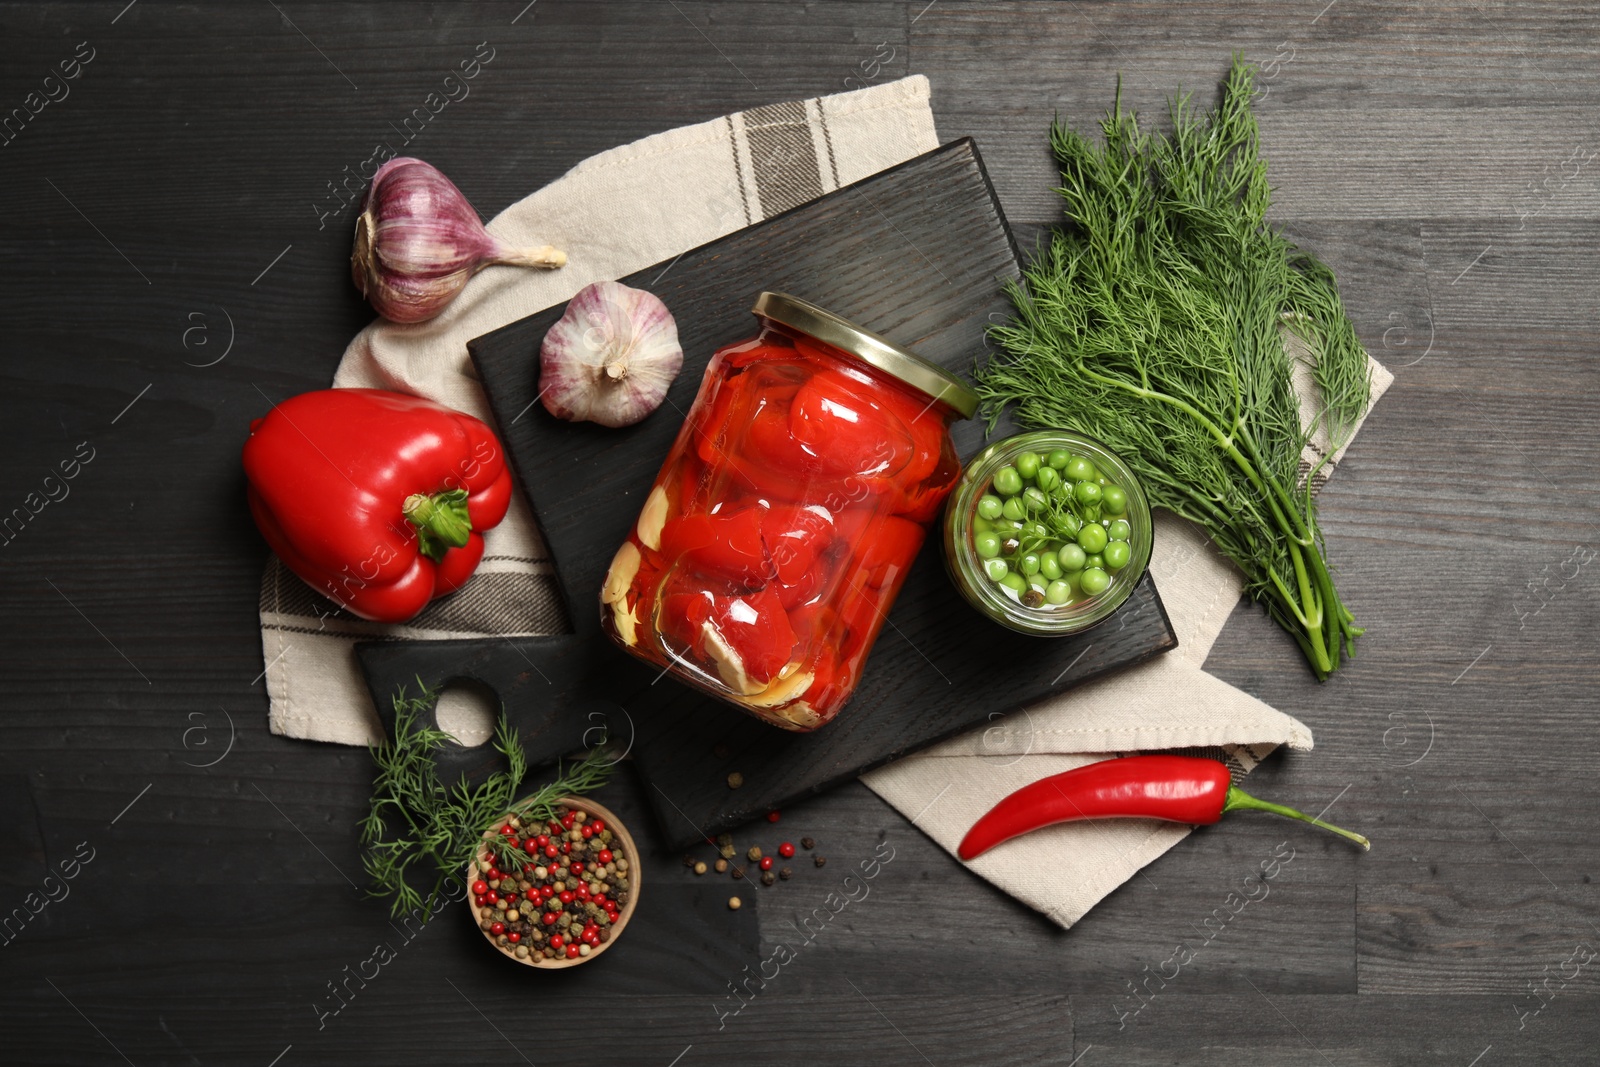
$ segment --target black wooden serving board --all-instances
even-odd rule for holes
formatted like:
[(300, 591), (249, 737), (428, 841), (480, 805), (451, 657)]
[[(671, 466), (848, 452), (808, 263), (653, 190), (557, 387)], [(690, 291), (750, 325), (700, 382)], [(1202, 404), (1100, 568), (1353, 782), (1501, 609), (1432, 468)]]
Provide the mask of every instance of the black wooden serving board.
[[(1069, 638), (1027, 638), (1002, 629), (966, 606), (943, 572), (937, 537), (930, 537), (900, 594), (852, 701), (834, 722), (809, 735), (784, 732), (689, 689), (614, 648), (599, 627), (598, 590), (693, 400), (710, 355), (718, 346), (754, 335), (758, 326), (748, 309), (763, 288), (787, 292), (821, 305), (964, 375), (985, 351), (984, 330), (1007, 307), (999, 284), (1020, 272), (1016, 249), (973, 141), (963, 139), (621, 280), (659, 295), (675, 315), (686, 361), (664, 405), (638, 425), (620, 430), (556, 421), (538, 403), (538, 346), (565, 307), (553, 307), (469, 342), (499, 428), (550, 548), (576, 637), (368, 646), (362, 657), (379, 704), (426, 659), (436, 676), (473, 676), (495, 688), (520, 679), (501, 694), (512, 722), (544, 757), (581, 733), (596, 701), (625, 709), (633, 754), (672, 845), (687, 845), (1055, 692), (1175, 647), (1176, 639), (1148, 577), (1117, 616), (1089, 633)], [(970, 457), (984, 442), (981, 424), (968, 420), (954, 430), (959, 452)], [(550, 657), (548, 685), (528, 669)], [(725, 784), (735, 770), (745, 779), (737, 790)]]

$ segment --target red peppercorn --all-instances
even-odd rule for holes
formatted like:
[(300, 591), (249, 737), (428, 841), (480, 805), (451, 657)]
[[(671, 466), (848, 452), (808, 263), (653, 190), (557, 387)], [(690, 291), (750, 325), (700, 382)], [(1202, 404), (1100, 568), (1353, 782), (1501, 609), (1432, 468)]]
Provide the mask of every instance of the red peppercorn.
[(518, 932), (514, 931), (506, 935), (510, 943), (515, 944), (519, 943), (522, 935)]
[(513, 829), (508, 823), (500, 828), (500, 832), (503, 836), (510, 837), (515, 833)]
[(573, 862), (570, 866), (571, 873), (581, 874), (584, 868), (582, 862)]
[(581, 837), (586, 840), (591, 838), (595, 831), (586, 823), (580, 830)]
[(515, 892), (511, 892), (504, 895), (504, 898), (508, 904), (515, 904), (519, 898), (519, 894)]
[(602, 865), (613, 862), (614, 856), (610, 849), (602, 849), (598, 854), (598, 860)]
[(485, 894), (484, 894), (486, 902), (491, 905), (497, 902), (500, 898), (498, 891), (491, 889)]
[(505, 933), (505, 923), (497, 921), (491, 924), (490, 933), (497, 936)]
[(792, 858), (795, 854), (795, 846), (789, 842), (782, 842), (778, 849), (779, 855), (783, 858)]
[(575, 816), (573, 812), (569, 812), (560, 819), (561, 826), (566, 829), (570, 829), (575, 821)]
[(542, 915), (542, 920), (543, 924), (549, 926), (555, 924), (559, 918), (559, 914), (555, 912), (547, 912)]
[(571, 944), (566, 947), (565, 953), (567, 958), (572, 959), (578, 958), (581, 954), (579, 945)]
[(485, 895), (481, 894), (477, 894), (474, 899), (477, 907), (482, 908), (487, 903)]
[(604, 831), (605, 827), (603, 820), (597, 819), (593, 819), (587, 824), (593, 827), (594, 833), (600, 833)]
[(770, 856), (763, 856), (759, 862), (760, 869), (763, 871), (767, 871), (771, 869), (773, 865), (773, 858)]
[(561, 853), (566, 854), (570, 854), (570, 848), (571, 850), (570, 842), (563, 842), (560, 849)]
[(558, 949), (562, 947), (564, 943), (564, 938), (560, 934), (551, 935), (550, 942), (550, 948)]
[(487, 893), (489, 888), (484, 880), (477, 880), (472, 885), (471, 890), (476, 895), (482, 895)]
[(541, 834), (536, 836), (535, 841), (536, 846), (541, 849), (548, 845), (550, 842), (550, 838), (548, 834)]
[(521, 847), (522, 842), (517, 837), (513, 836), (508, 838), (506, 843), (511, 848), (516, 849)]
[(780, 821), (780, 812), (776, 810), (768, 811), (766, 818), (769, 823), (776, 823)]
[(498, 881), (504, 877), (503, 873), (496, 867), (491, 866), (488, 872), (488, 879), (494, 881)]
[(544, 847), (543, 851), (545, 856), (551, 858), (556, 858), (560, 853), (560, 851), (555, 844), (549, 844)]
[(564, 904), (573, 902), (575, 898), (574, 892), (569, 890), (563, 890), (559, 895), (560, 901)]

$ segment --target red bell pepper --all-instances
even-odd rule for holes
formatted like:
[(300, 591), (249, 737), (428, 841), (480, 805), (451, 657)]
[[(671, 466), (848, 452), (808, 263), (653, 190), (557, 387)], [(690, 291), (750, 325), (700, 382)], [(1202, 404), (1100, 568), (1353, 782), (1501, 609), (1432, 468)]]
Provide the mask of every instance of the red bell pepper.
[(422, 398), (375, 389), (329, 389), (297, 395), (275, 406), (265, 417), (254, 420), (243, 453), (250, 507), (264, 538), (289, 568), (314, 589), (360, 617), (381, 622), (403, 622), (417, 615), (433, 597), (455, 591), (471, 576), (483, 554), (482, 531), (500, 523), (509, 505), (513, 483), (499, 441), (483, 421)]
[(1045, 778), (1020, 788), (1000, 801), (974, 824), (957, 847), (960, 858), (968, 861), (1014, 836), (1057, 823), (1100, 818), (1147, 818), (1198, 825), (1215, 824), (1225, 812), (1241, 809), (1261, 810), (1308, 822), (1344, 837), (1369, 850), (1370, 842), (1364, 837), (1283, 806), (1259, 800), (1232, 786), (1228, 768), (1219, 761), (1204, 758), (1157, 754), (1108, 759)]
[(698, 570), (748, 585), (760, 585), (773, 575), (773, 564), (762, 535), (762, 525), (766, 509), (755, 505), (735, 511), (712, 514), (689, 514), (668, 521), (661, 531), (660, 551), (664, 558), (686, 563)]

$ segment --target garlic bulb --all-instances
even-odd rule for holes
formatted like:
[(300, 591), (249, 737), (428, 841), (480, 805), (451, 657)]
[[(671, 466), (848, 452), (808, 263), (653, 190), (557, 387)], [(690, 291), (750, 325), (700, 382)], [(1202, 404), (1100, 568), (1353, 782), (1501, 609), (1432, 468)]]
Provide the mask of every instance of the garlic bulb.
[(353, 281), (379, 314), (395, 322), (414, 323), (433, 318), (452, 302), (475, 272), (491, 264), (552, 268), (564, 265), (566, 254), (550, 246), (528, 249), (512, 248), (486, 232), (476, 212), (456, 186), (436, 168), (416, 158), (398, 157), (383, 164), (372, 178), (357, 225), (351, 262)]
[(659, 297), (609, 280), (588, 285), (571, 299), (562, 318), (547, 331), (541, 349), (541, 398), (546, 409), (555, 417), (570, 421), (592, 421), (611, 428), (636, 424), (659, 406), (682, 365), (683, 357), (673, 317)]

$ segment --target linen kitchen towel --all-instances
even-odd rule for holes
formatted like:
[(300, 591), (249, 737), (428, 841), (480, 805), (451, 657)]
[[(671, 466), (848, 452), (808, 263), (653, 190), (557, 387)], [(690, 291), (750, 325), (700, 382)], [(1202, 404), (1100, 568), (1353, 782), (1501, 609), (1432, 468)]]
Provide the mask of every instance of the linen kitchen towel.
[[(410, 327), (377, 321), (352, 340), (334, 377), (335, 387), (376, 387), (423, 395), (493, 422), (465, 348), (467, 340), (568, 299), (588, 282), (627, 275), (938, 147), (926, 78), (916, 76), (854, 92), (766, 106), (656, 135), (590, 158), (553, 183), (509, 207), (488, 224), (490, 232), (514, 245), (550, 243), (569, 252), (568, 265), (553, 273), (490, 269), (476, 276), (444, 314)], [(1309, 750), (1312, 735), (1301, 723), (1205, 673), (1201, 664), (1243, 589), (1239, 576), (1191, 524), (1158, 515), (1151, 569), (1181, 644), (1173, 653), (1010, 716), (988, 728), (869, 773), (864, 781), (951, 853), (969, 824), (1002, 795), (1032, 780), (1111, 754), (1146, 749), (1202, 749), (1226, 762), (1243, 776), (1279, 744)], [(367, 622), (335, 608), (272, 559), (262, 581), (260, 613), (272, 729), (286, 736), (351, 744), (375, 743), (383, 736), (353, 652), (361, 640), (536, 635), (568, 630), (546, 552), (526, 502), (517, 494), (505, 522), (486, 532), (484, 561), (468, 585), (402, 626)], [(1006, 863), (1004, 845), (968, 866), (1065, 927), (1187, 833), (1187, 827), (1132, 821), (1049, 828), (1029, 837), (1030, 865)], [(1304, 457), (1308, 473), (1325, 455), (1330, 442), (1317, 440)], [(1308, 417), (1317, 400), (1307, 372), (1298, 381)], [(1393, 379), (1373, 363), (1374, 401)], [(1337, 462), (1336, 454), (1314, 476), (1317, 489)]]

